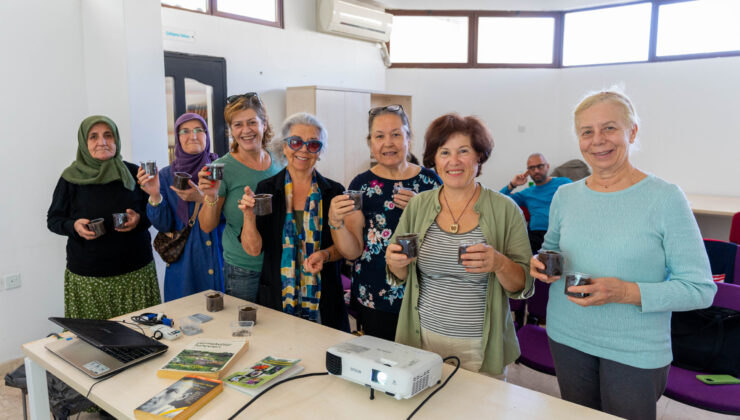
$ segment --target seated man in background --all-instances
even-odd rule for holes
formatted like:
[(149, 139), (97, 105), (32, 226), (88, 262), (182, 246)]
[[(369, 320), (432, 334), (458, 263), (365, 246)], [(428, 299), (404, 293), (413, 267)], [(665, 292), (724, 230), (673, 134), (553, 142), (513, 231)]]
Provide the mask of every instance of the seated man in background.
[[(528, 236), (533, 253), (537, 252), (542, 245), (549, 222), (549, 211), (551, 202), (555, 193), (560, 186), (571, 182), (569, 178), (548, 176), (550, 166), (542, 153), (534, 153), (527, 158), (527, 171), (514, 177), (509, 184), (500, 190), (501, 193), (511, 197), (520, 206), (527, 207), (530, 214), (530, 220), (528, 228)], [(535, 184), (517, 193), (512, 193), (516, 188), (526, 183), (529, 176)]]

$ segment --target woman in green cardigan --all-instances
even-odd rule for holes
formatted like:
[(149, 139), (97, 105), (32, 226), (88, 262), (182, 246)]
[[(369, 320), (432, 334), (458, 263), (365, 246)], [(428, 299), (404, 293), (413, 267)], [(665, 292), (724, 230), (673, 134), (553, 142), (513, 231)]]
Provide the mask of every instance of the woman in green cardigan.
[[(404, 211), (387, 251), (386, 258), (389, 278), (396, 283), (406, 283), (406, 293), (402, 304), (395, 341), (435, 352), (443, 357), (458, 356), (464, 369), (505, 378), (507, 365), (517, 359), (520, 353), (507, 298), (523, 299), (532, 295), (534, 282), (529, 274), (530, 249), (524, 220), (520, 210), (512, 200), (477, 183), (474, 179), (481, 174), (481, 166), (490, 156), (493, 146), (491, 134), (478, 118), (446, 114), (432, 122), (425, 136), (424, 165), (435, 169), (443, 182), (443, 187), (421, 193), (411, 200)], [(418, 258), (408, 258), (397, 243), (396, 236), (415, 232), (419, 238)], [(458, 261), (459, 245), (471, 243), (467, 248)]]

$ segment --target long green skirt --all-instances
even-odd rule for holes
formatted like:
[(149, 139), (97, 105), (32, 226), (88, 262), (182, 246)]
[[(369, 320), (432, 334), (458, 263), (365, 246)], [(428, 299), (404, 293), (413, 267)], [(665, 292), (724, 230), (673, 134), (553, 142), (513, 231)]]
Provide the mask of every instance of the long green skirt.
[(107, 319), (162, 303), (161, 301), (154, 261), (142, 268), (122, 275), (103, 277), (83, 276), (75, 274), (66, 269), (64, 286), (65, 318)]

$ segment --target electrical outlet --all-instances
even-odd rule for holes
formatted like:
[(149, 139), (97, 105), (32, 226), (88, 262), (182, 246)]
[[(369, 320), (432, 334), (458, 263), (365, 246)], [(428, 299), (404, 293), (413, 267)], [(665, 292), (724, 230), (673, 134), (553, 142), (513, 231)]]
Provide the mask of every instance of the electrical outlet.
[(15, 273), (13, 274), (6, 275), (4, 276), (5, 288), (7, 290), (21, 287), (21, 278), (19, 273)]

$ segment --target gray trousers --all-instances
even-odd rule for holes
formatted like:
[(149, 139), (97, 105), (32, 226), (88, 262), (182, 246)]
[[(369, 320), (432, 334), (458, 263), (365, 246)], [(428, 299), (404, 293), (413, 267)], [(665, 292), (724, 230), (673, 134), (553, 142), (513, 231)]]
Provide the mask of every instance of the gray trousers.
[(662, 394), (665, 388), (670, 365), (654, 369), (642, 369), (590, 355), (565, 345), (549, 340), (562, 399), (631, 420), (656, 420), (656, 402)]

